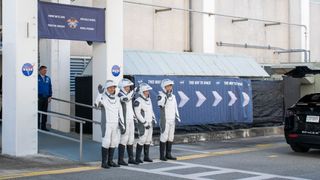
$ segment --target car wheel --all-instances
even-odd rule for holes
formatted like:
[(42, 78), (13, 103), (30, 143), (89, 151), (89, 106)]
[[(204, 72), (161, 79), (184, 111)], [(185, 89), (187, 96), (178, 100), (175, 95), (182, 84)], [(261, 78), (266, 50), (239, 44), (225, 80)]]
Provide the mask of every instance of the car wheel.
[(290, 145), (292, 150), (295, 152), (304, 153), (309, 151), (311, 149), (308, 147), (297, 144), (292, 144)]

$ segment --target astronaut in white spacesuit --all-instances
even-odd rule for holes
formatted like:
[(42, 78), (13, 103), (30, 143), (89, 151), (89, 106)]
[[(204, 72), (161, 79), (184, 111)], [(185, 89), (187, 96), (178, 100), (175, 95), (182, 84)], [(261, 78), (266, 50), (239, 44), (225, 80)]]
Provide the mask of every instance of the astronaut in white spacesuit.
[(144, 163), (141, 159), (141, 154), (143, 147), (144, 149), (144, 161), (147, 162), (153, 162), (151, 158), (149, 156), (149, 151), (150, 145), (152, 142), (153, 124), (156, 123), (155, 117), (150, 96), (149, 91), (153, 89), (146, 83), (141, 83), (139, 86), (139, 96), (134, 102), (134, 108), (135, 114), (138, 120), (137, 126), (139, 131), (139, 140), (137, 144), (136, 153), (136, 161), (139, 163)]
[[(135, 161), (133, 154), (133, 147), (135, 132), (135, 116), (133, 108), (133, 102), (132, 102), (135, 92), (130, 88), (135, 84), (128, 79), (124, 79), (120, 81), (119, 85), (120, 91), (118, 94), (122, 107), (123, 111), (124, 123), (126, 129), (125, 133), (121, 135), (120, 142), (118, 149), (118, 164), (127, 166), (129, 162), (129, 164), (140, 164)], [(124, 157), (125, 149), (127, 146), (128, 159), (128, 163), (124, 162)]]
[(101, 121), (102, 143), (102, 161), (101, 168), (119, 167), (119, 165), (113, 162), (113, 157), (115, 149), (118, 146), (120, 137), (120, 130), (122, 134), (125, 129), (123, 118), (123, 113), (122, 108), (120, 102), (120, 98), (115, 94), (117, 85), (113, 80), (107, 80), (104, 86), (99, 85), (98, 90), (99, 92), (95, 101), (95, 106), (101, 108)]
[[(173, 140), (174, 140), (175, 125), (176, 121), (181, 122), (179, 114), (178, 109), (176, 98), (174, 94), (173, 93), (173, 86), (174, 82), (169, 79), (165, 79), (161, 81), (161, 85), (162, 91), (159, 93), (158, 98), (158, 105), (160, 108), (160, 129), (161, 133), (160, 138), (160, 160), (164, 161), (171, 160), (176, 160), (176, 157), (173, 157), (171, 153), (172, 149)], [(165, 151), (166, 149), (166, 153), (165, 155)]]

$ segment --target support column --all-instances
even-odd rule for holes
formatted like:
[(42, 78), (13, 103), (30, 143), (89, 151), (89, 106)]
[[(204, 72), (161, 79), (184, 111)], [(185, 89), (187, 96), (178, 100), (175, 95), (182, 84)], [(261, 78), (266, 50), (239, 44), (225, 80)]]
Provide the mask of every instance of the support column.
[(38, 150), (37, 121), (37, 78), (38, 42), (37, 19), (37, 6), (38, 0), (30, 0), (26, 1), (16, 0), (3, 0), (3, 113), (2, 136), (2, 153), (15, 156), (20, 156), (37, 154)]
[[(70, 99), (70, 40), (58, 40), (40, 39), (40, 64), (48, 67), (48, 76), (50, 76), (52, 83), (53, 97), (69, 101)], [(70, 132), (70, 122), (59, 118), (53, 117), (48, 117), (48, 119), (51, 124), (51, 128), (61, 131), (66, 132)], [(48, 107), (52, 111), (70, 115), (70, 104), (60, 102), (53, 100)], [(70, 0), (47, 0), (47, 2), (59, 3), (66, 4), (70, 4)]]
[[(70, 41), (66, 40), (56, 40), (40, 39), (40, 64), (48, 67), (48, 76), (50, 76), (52, 83), (53, 97), (70, 101)], [(47, 117), (51, 125), (51, 128), (61, 131), (66, 132), (70, 132), (70, 122), (65, 120), (54, 117)], [(49, 106), (49, 110), (52, 111), (70, 115), (70, 104), (60, 102), (52, 100)]]
[[(216, 17), (207, 15), (194, 13), (192, 15), (192, 45), (192, 49), (194, 52), (207, 53), (215, 53), (216, 44), (215, 37), (215, 18)], [(192, 8), (195, 9), (206, 12), (215, 12), (215, 1), (209, 0), (204, 0), (200, 1), (196, 0), (192, 0)]]
[[(310, 1), (308, 0), (292, 0), (290, 1), (289, 2), (289, 22), (293, 24), (301, 24), (305, 25), (307, 29), (304, 28), (300, 26), (289, 26), (289, 48), (292, 49), (304, 49), (309, 50), (310, 32)], [(304, 62), (304, 53), (291, 53), (289, 56), (290, 62)]]
[[(94, 0), (93, 5), (101, 8), (106, 7), (106, 22), (105, 26), (106, 36), (106, 43), (94, 43), (93, 48), (93, 58), (92, 62), (93, 80), (93, 103), (98, 92), (97, 90), (98, 84), (104, 84), (108, 78), (117, 82), (122, 79), (123, 73), (123, 0), (106, 0), (104, 1)], [(101, 129), (99, 125), (93, 125), (93, 140), (97, 141), (101, 141)], [(93, 112), (93, 118), (96, 122), (101, 120), (101, 113), (95, 109)], [(118, 68), (120, 68), (120, 72), (118, 73)]]

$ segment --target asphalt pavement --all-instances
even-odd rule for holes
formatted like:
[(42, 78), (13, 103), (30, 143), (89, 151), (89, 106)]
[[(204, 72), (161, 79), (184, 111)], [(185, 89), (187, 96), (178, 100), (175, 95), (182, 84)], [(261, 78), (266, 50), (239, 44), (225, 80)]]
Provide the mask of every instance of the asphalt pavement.
[(179, 144), (174, 146), (174, 154), (178, 157), (178, 161), (171, 161), (163, 162), (158, 160), (158, 146), (152, 147), (151, 156), (156, 161), (152, 163), (144, 163), (138, 166), (134, 165), (125, 167), (106, 169), (101, 169), (98, 162), (93, 162), (82, 164), (75, 164), (71, 167), (67, 166), (63, 167), (54, 167), (44, 170), (33, 170), (8, 174), (0, 175), (0, 179), (11, 178), (34, 179), (97, 179), (126, 179), (135, 180), (150, 179), (154, 180), (177, 179), (197, 179), (201, 180), (216, 179), (220, 180), (239, 179), (260, 179), (294, 179), (298, 180), (307, 179), (319, 179), (320, 175), (319, 168), (320, 150), (311, 150), (311, 152), (303, 154), (292, 152), (290, 148), (285, 142), (283, 136), (269, 136), (267, 137), (249, 138), (210, 142), (204, 142), (192, 144)]

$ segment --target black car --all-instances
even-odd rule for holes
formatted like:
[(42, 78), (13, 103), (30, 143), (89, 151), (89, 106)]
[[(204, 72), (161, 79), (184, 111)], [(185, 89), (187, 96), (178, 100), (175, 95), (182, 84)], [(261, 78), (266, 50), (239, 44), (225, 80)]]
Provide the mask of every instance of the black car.
[(310, 148), (320, 149), (320, 123), (319, 119), (320, 115), (320, 93), (316, 93), (314, 94), (310, 94), (303, 97), (295, 104), (286, 111), (284, 131), (285, 131), (285, 137), (287, 142), (291, 147), (293, 151), (298, 152), (308, 152)]

